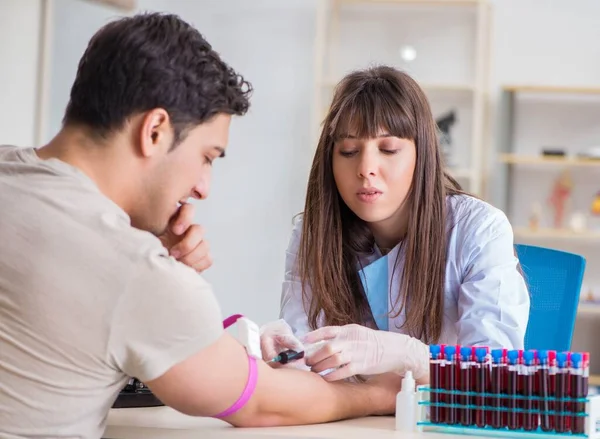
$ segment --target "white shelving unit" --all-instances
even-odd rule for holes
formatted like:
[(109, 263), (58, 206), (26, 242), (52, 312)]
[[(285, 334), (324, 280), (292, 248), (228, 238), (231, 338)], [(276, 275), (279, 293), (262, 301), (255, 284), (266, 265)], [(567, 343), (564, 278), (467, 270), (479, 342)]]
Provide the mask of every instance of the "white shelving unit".
[[(494, 203), (506, 212), (513, 226), (515, 242), (549, 247), (581, 254), (588, 260), (580, 297), (585, 300), (591, 290), (596, 300), (600, 293), (600, 279), (598, 267), (600, 263), (600, 228), (588, 219), (587, 227), (583, 230), (570, 229), (569, 218), (574, 211), (588, 213), (595, 193), (600, 190), (600, 160), (581, 157), (579, 154), (595, 144), (600, 145), (600, 127), (597, 122), (600, 111), (600, 87), (576, 87), (519, 85), (502, 87), (500, 98), (498, 139), (499, 145), (495, 168), (496, 172)], [(597, 355), (597, 345), (594, 338), (600, 318), (600, 303), (580, 302), (573, 340), (574, 350), (591, 350), (593, 355)], [(554, 180), (565, 170), (570, 172), (573, 184), (563, 226), (555, 228), (550, 217), (551, 211), (547, 203)], [(540, 225), (533, 230), (529, 224), (529, 217), (533, 203), (539, 204), (543, 210)], [(564, 149), (565, 156), (543, 156), (543, 149)], [(600, 383), (600, 376), (595, 374), (594, 383)], [(596, 367), (592, 372), (599, 374), (600, 368)]]
[(521, 239), (526, 238), (531, 239), (546, 240), (548, 239), (559, 240), (578, 241), (584, 243), (592, 243), (596, 245), (600, 243), (600, 231), (575, 231), (567, 228), (557, 229), (546, 227), (533, 230), (527, 227), (514, 227), (514, 234), (516, 238)]
[[(316, 145), (322, 122), (330, 104), (335, 85), (349, 71), (375, 64), (386, 64), (401, 68), (417, 80), (427, 95), (436, 118), (451, 110), (457, 110), (457, 122), (453, 129), (455, 164), (450, 171), (466, 189), (481, 196), (485, 193), (483, 165), (485, 159), (488, 103), (489, 45), (491, 7), (487, 0), (322, 0), (318, 2), (315, 48), (315, 87), (312, 149)], [(415, 50), (416, 57), (412, 62), (403, 60), (400, 54), (401, 47), (410, 47)], [(444, 71), (440, 73), (439, 65), (445, 65)]]
[[(600, 239), (600, 229), (589, 228), (581, 233), (569, 229), (568, 218), (573, 211), (589, 212), (594, 193), (600, 190), (600, 160), (579, 156), (587, 148), (596, 145), (600, 146), (600, 129), (597, 123), (597, 116), (600, 111), (600, 87), (520, 86), (504, 86), (500, 95), (498, 146), (495, 203), (505, 211), (513, 223), (517, 236), (580, 241), (584, 239), (594, 242)], [(553, 180), (564, 171), (569, 171), (574, 182), (570, 203), (567, 207), (565, 224), (558, 230), (544, 218), (540, 230), (532, 230), (527, 226), (532, 204), (537, 202), (545, 208)], [(542, 149), (563, 149), (565, 156), (546, 156), (542, 154)]]
[(137, 6), (137, 0), (87, 0), (85, 1), (103, 4), (109, 6), (114, 7), (123, 11), (128, 12), (134, 10)]

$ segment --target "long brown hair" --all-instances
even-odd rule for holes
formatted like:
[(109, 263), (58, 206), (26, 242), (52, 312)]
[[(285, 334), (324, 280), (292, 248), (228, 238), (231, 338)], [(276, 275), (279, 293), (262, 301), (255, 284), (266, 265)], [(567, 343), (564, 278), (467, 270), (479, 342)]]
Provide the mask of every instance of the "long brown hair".
[(401, 275), (402, 282), (394, 310), (399, 306), (394, 317), (405, 311), (405, 332), (428, 343), (437, 341), (441, 335), (444, 303), (444, 287), (447, 243), (446, 220), (446, 196), (463, 193), (458, 183), (445, 172), (438, 143), (437, 129), (427, 98), (419, 86), (410, 76), (391, 67), (380, 66), (349, 73), (337, 86), (319, 140), (310, 173), (303, 217), (303, 227), (298, 258), (302, 284), (311, 288), (310, 304), (308, 314), (311, 327), (316, 328), (322, 312), (326, 325), (375, 324), (358, 273), (360, 256), (373, 251), (374, 239), (366, 223), (358, 218), (345, 204), (339, 195), (333, 176), (332, 163), (334, 142), (350, 133), (360, 138), (374, 138), (382, 128), (394, 136), (414, 141), (416, 148), (416, 166), (410, 190), (404, 206), (408, 211), (408, 232), (401, 244), (405, 253), (405, 262)]

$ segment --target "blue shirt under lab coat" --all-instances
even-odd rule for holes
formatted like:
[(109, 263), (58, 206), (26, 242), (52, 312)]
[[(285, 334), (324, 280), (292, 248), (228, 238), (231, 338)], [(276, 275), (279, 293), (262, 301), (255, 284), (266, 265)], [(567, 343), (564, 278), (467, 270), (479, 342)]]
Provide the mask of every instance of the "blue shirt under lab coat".
[[(505, 214), (500, 210), (483, 201), (467, 195), (447, 196), (447, 231), (449, 235), (446, 265), (444, 315), (441, 338), (438, 342), (446, 344), (483, 345), (493, 348), (523, 349), (529, 313), (530, 299), (526, 284), (518, 269), (518, 260), (513, 247), (514, 241), (512, 228)], [(390, 311), (397, 297), (389, 297), (390, 285), (392, 294), (398, 294), (403, 270), (393, 269), (393, 263), (404, 264), (403, 250), (399, 244), (385, 258), (376, 247), (372, 254), (360, 261), (365, 271), (371, 266), (374, 277), (380, 276), (384, 287), (378, 305), (375, 297), (366, 296), (380, 326), (395, 332), (403, 332), (404, 313), (393, 319), (384, 308)], [(309, 310), (309, 303), (303, 304), (301, 283), (297, 271), (296, 263), (303, 220), (299, 219), (295, 224), (286, 254), (285, 275), (282, 292), (280, 317), (287, 321), (298, 337), (311, 331), (305, 309)], [(376, 308), (383, 305), (384, 313), (376, 313)], [(427, 275), (427, 269), (423, 266), (423, 275)], [(323, 326), (323, 316), (321, 316), (319, 326)]]

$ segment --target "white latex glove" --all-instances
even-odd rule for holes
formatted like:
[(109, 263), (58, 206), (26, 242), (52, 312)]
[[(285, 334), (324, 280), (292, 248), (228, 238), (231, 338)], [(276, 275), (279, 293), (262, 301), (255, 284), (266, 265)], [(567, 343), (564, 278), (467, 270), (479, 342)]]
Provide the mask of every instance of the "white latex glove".
[(351, 324), (343, 326), (332, 326), (320, 328), (307, 334), (301, 341), (312, 344), (321, 341), (327, 341), (321, 348), (308, 354), (304, 359), (313, 372), (321, 372), (332, 368), (337, 369), (323, 376), (328, 381), (334, 381), (343, 379), (356, 375), (375, 375), (390, 372), (395, 372), (403, 376), (407, 370), (411, 370), (416, 380), (428, 379), (429, 367), (429, 350), (428, 346), (415, 338), (402, 334), (385, 331), (375, 330), (356, 324)]
[[(268, 362), (275, 357), (281, 352), (290, 349), (299, 352), (304, 350), (303, 344), (295, 336), (290, 326), (282, 319), (263, 325), (260, 330), (261, 338), (261, 348), (263, 360)], [(269, 363), (273, 366), (281, 366), (279, 363)], [(297, 361), (292, 362), (287, 364), (297, 363)]]

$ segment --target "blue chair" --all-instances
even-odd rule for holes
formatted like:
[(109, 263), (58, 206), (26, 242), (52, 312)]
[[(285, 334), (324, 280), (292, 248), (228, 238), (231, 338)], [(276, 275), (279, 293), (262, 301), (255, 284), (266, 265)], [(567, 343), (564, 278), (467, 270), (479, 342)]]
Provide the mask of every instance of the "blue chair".
[(531, 297), (530, 315), (525, 337), (525, 349), (548, 349), (560, 351), (566, 351), (570, 349), (582, 282), (586, 264), (586, 259), (579, 255), (553, 249), (521, 244), (516, 244), (515, 248)]

